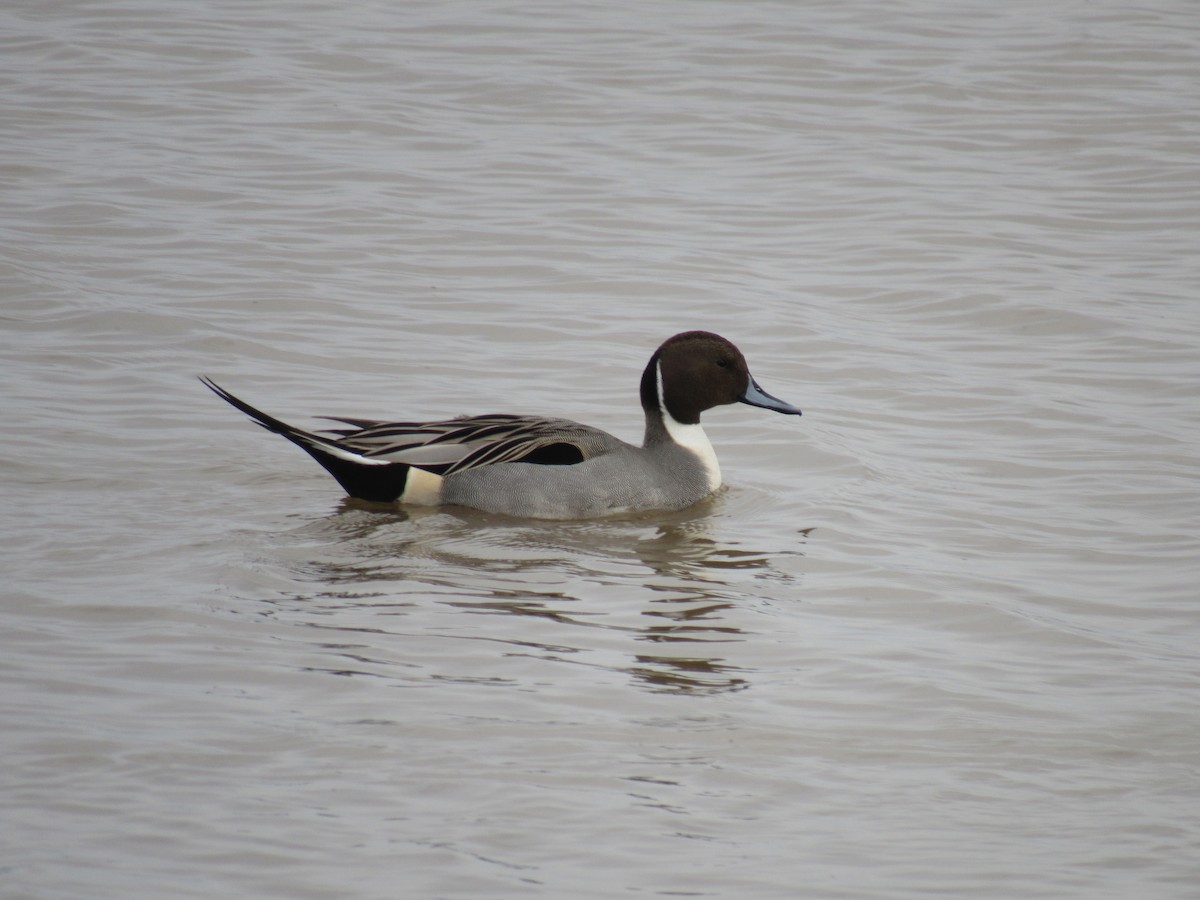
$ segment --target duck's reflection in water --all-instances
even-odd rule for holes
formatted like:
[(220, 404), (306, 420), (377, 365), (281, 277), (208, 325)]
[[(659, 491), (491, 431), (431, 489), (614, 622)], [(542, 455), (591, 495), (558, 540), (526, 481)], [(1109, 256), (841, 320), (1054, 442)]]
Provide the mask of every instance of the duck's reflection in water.
[[(387, 627), (382, 615), (412, 615), (431, 602), (471, 614), (527, 618), (547, 625), (490, 630), (485, 636), (464, 627), (459, 637), (503, 643), (524, 654), (623, 671), (647, 691), (712, 693), (742, 690), (749, 686), (754, 672), (729, 662), (730, 645), (748, 638), (730, 614), (755, 579), (787, 578), (772, 567), (773, 553), (725, 545), (711, 537), (706, 508), (712, 502), (665, 518), (575, 522), (523, 522), (467, 513), (377, 511), (347, 502), (340, 513), (290, 531), (291, 575), (323, 586), (303, 604), (318, 627), (370, 632)], [(614, 643), (597, 632), (625, 634), (646, 647), (641, 651), (622, 640), (614, 659)], [(337, 609), (354, 610), (353, 621), (335, 622)], [(298, 531), (309, 538), (302, 549), (294, 545)]]

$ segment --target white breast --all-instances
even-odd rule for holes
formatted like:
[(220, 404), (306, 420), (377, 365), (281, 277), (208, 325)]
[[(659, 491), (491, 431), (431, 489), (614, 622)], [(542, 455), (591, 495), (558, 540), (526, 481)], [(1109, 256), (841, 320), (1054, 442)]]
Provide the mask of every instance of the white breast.
[(663, 402), (663, 390), (661, 368), (657, 372), (657, 387), (659, 403), (666, 429), (674, 442), (693, 452), (699, 457), (707, 475), (709, 492), (714, 491), (722, 484), (721, 472), (715, 451), (701, 424), (683, 424), (674, 419)]
[(696, 454), (700, 459), (707, 474), (709, 491), (715, 491), (722, 484), (722, 477), (716, 454), (705, 432), (700, 424), (687, 425), (677, 422), (664, 411), (664, 422), (669, 433), (675, 442)]

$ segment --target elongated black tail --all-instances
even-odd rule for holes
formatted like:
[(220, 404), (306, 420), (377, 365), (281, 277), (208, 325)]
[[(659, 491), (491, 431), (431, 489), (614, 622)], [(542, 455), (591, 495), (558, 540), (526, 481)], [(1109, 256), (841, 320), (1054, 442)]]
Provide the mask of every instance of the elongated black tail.
[(350, 496), (373, 502), (394, 502), (404, 493), (410, 468), (407, 464), (372, 460), (339, 445), (336, 441), (292, 426), (254, 407), (222, 388), (209, 378), (201, 376), (200, 381), (219, 397), (244, 413), (267, 430), (280, 435), (302, 448), (333, 476)]

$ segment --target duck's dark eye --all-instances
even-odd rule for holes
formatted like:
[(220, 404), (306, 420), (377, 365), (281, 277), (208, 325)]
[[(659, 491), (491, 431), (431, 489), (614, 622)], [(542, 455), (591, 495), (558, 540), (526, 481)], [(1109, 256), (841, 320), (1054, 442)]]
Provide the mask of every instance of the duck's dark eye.
[(718, 358), (716, 361), (716, 365), (721, 368), (728, 368), (730, 364), (729, 360), (725, 358)]

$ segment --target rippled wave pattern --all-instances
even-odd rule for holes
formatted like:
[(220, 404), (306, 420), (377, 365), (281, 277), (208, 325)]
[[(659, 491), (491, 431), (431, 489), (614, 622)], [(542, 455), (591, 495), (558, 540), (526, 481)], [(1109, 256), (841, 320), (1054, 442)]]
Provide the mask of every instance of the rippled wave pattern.
[[(12, 896), (329, 897), (1192, 897), (1200, 880), (1200, 663), (1197, 656), (1200, 508), (1200, 6), (1189, 0), (1030, 2), (594, 2), (128, 3), (16, 0), (0, 9), (0, 348), (4, 355), (0, 639), (0, 868)], [(302, 425), (313, 414), (421, 417), (504, 411), (568, 416), (638, 438), (637, 376), (661, 339), (694, 327), (734, 339), (763, 387), (805, 409), (798, 421), (730, 407), (705, 416), (729, 486), (686, 512), (597, 522), (529, 523), (453, 510), (386, 510), (349, 501), (302, 453), (232, 415), (193, 378), (208, 373), (253, 403)]]

